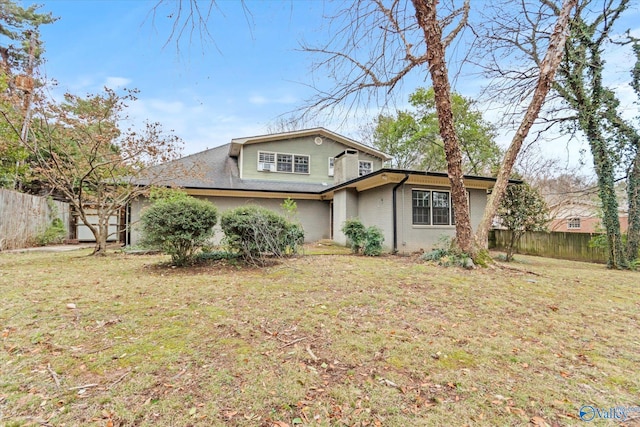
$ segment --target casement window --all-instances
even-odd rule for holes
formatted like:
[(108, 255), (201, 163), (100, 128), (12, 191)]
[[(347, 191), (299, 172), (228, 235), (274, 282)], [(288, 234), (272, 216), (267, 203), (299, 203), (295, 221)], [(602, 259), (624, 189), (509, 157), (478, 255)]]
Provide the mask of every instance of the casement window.
[(332, 177), (333, 175), (334, 177), (334, 159), (335, 158), (332, 157), (328, 158), (328, 176)]
[(567, 228), (570, 229), (580, 229), (581, 227), (581, 220), (578, 216), (578, 218), (571, 218), (567, 219)]
[(373, 171), (373, 163), (370, 161), (366, 161), (360, 160), (359, 163), (359, 176), (367, 175)]
[(284, 153), (264, 152), (258, 152), (258, 171), (265, 171), (287, 173), (309, 174), (310, 156)]
[(412, 192), (412, 221), (413, 225), (455, 225), (452, 205), (451, 196), (449, 191), (441, 191), (414, 189)]

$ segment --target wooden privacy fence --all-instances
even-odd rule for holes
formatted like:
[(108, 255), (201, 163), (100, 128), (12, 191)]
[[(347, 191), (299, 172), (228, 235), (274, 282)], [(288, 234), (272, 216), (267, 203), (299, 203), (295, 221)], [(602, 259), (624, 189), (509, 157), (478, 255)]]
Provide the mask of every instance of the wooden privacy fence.
[(67, 203), (56, 201), (42, 197), (34, 196), (0, 188), (0, 251), (27, 247), (33, 244), (38, 234), (42, 233), (49, 227), (56, 216), (61, 219), (68, 234), (69, 220), (69, 208)]
[[(596, 234), (586, 233), (560, 232), (526, 232), (522, 237), (516, 247), (515, 253), (542, 256), (554, 258), (601, 263), (606, 263), (606, 254), (604, 249), (600, 248), (590, 247), (589, 242)], [(504, 250), (506, 243), (511, 239), (511, 231), (505, 230), (492, 230), (489, 240), (489, 245), (490, 249)]]

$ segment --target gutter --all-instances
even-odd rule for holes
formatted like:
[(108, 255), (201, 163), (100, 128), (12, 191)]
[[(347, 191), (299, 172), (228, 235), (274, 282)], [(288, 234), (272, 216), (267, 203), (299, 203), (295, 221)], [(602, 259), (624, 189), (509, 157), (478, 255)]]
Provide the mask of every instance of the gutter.
[(409, 173), (405, 173), (405, 177), (393, 187), (392, 194), (392, 214), (393, 220), (392, 218), (393, 224), (393, 249), (392, 253), (395, 254), (398, 252), (397, 233), (397, 189), (406, 182), (409, 178)]

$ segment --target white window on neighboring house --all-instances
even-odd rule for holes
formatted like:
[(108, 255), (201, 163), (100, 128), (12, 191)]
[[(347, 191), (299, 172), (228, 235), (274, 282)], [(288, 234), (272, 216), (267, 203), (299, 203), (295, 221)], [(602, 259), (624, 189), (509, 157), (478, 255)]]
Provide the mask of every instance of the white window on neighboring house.
[(258, 152), (258, 171), (276, 171), (276, 162), (275, 164), (276, 157), (276, 153), (268, 152)]
[(332, 177), (333, 175), (334, 177), (334, 159), (335, 158), (332, 157), (328, 158), (328, 176)]
[(581, 227), (581, 219), (579, 218), (571, 218), (567, 219), (567, 228), (570, 229), (580, 229)]
[(360, 160), (359, 163), (359, 176), (367, 175), (373, 171), (373, 163), (370, 161), (366, 161)]

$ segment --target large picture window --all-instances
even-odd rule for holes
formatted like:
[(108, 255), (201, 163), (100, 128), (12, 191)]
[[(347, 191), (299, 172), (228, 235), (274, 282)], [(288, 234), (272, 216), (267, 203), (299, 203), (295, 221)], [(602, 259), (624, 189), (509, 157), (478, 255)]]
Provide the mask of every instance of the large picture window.
[(450, 191), (420, 190), (412, 190), (412, 221), (413, 225), (454, 225), (453, 213)]
[(310, 156), (284, 153), (264, 152), (258, 152), (258, 171), (265, 171), (287, 173), (309, 174)]

